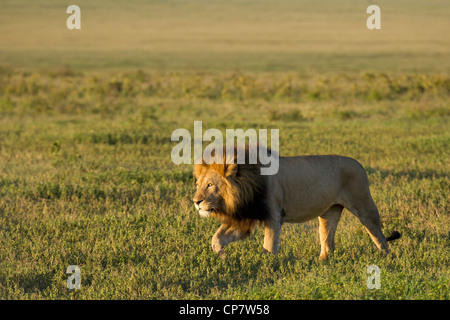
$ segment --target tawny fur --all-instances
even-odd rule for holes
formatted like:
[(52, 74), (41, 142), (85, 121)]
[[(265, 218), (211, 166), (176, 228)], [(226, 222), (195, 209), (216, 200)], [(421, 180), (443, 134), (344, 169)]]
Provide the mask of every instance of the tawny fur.
[(335, 247), (334, 235), (344, 207), (358, 217), (379, 249), (389, 253), (387, 241), (398, 239), (401, 235), (396, 231), (386, 239), (382, 232), (379, 213), (371, 197), (367, 176), (364, 169), (356, 160), (341, 156), (318, 156), (280, 157), (279, 170), (274, 176), (264, 176), (260, 174), (261, 164), (236, 164), (236, 149), (231, 160), (224, 149), (224, 161), (208, 164), (204, 162), (194, 166), (194, 175), (197, 180), (197, 191), (193, 200), (197, 209), (202, 216), (213, 216), (223, 223), (212, 238), (212, 247), (215, 252), (223, 254), (226, 246), (230, 243), (247, 237), (259, 223), (265, 226), (264, 250), (277, 254), (282, 223), (299, 223), (319, 217), (319, 231), (321, 246), (320, 260), (326, 259)]

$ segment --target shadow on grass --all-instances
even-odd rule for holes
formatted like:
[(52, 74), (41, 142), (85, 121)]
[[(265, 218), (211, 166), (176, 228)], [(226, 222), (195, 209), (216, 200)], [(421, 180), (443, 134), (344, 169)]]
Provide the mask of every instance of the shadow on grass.
[(369, 167), (365, 167), (366, 171), (368, 175), (380, 175), (383, 180), (389, 176), (392, 176), (396, 178), (401, 178), (406, 177), (408, 181), (416, 180), (429, 179), (437, 179), (449, 177), (449, 173), (439, 172), (438, 171), (429, 169), (420, 171), (418, 170), (380, 170), (375, 168)]
[(52, 280), (54, 275), (52, 272), (43, 273), (29, 274), (31, 273), (23, 274), (17, 274), (12, 277), (8, 278), (4, 276), (0, 276), (0, 282), (3, 283), (13, 282), (15, 284), (19, 287), (23, 289), (24, 293), (34, 293), (43, 291), (52, 286), (53, 282)]

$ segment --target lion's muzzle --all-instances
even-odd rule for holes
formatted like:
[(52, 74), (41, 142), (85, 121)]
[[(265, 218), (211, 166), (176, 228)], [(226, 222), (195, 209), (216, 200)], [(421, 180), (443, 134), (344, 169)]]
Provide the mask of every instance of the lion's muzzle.
[(205, 218), (210, 216), (209, 215), (211, 214), (212, 210), (210, 209), (205, 209), (204, 201), (202, 200), (196, 200), (194, 197), (194, 205), (196, 209), (199, 213), (200, 216)]

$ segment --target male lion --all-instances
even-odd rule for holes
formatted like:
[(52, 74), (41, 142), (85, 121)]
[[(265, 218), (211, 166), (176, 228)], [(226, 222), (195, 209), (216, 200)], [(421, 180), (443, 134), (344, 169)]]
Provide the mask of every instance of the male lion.
[[(212, 248), (217, 253), (223, 256), (225, 247), (230, 243), (249, 236), (257, 224), (265, 224), (264, 246), (265, 250), (276, 254), (278, 249), (281, 227), (284, 222), (301, 223), (318, 217), (321, 248), (319, 260), (325, 260), (334, 248), (334, 236), (343, 208), (347, 208), (351, 212), (362, 222), (378, 249), (389, 253), (387, 241), (398, 239), (400, 235), (396, 230), (386, 239), (381, 230), (379, 213), (370, 193), (367, 175), (360, 163), (351, 158), (333, 155), (285, 157), (279, 157), (279, 170), (275, 175), (265, 176), (260, 174), (261, 163), (253, 164), (237, 164), (235, 148), (233, 161), (224, 161), (210, 164), (202, 163), (194, 166), (194, 175), (196, 179), (197, 190), (193, 199), (196, 208), (202, 217), (212, 216), (223, 222), (212, 238)], [(228, 157), (224, 148), (224, 158)], [(248, 148), (245, 153), (248, 159)]]

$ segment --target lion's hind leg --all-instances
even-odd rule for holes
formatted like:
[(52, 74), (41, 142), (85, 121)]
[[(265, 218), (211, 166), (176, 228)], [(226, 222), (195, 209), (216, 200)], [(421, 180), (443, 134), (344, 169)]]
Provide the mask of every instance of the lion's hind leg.
[(390, 253), (386, 239), (381, 230), (381, 225), (379, 212), (374, 202), (370, 192), (369, 181), (363, 168), (360, 164), (359, 166), (353, 166), (352, 169), (347, 169), (345, 173), (345, 183), (343, 189), (338, 198), (339, 203), (347, 209), (359, 219), (363, 225), (378, 249), (383, 250), (387, 253)]
[(370, 195), (368, 195), (359, 201), (355, 201), (346, 208), (352, 213), (360, 220), (363, 225), (378, 249), (383, 250), (387, 253), (389, 253), (388, 245), (385, 237), (382, 232), (379, 212), (377, 208)]
[(338, 222), (339, 222), (343, 208), (341, 205), (332, 205), (324, 214), (319, 217), (319, 233), (321, 245), (321, 250), (319, 258), (320, 261), (325, 260), (328, 258), (329, 253), (333, 251), (335, 247), (335, 242), (334, 240)]

